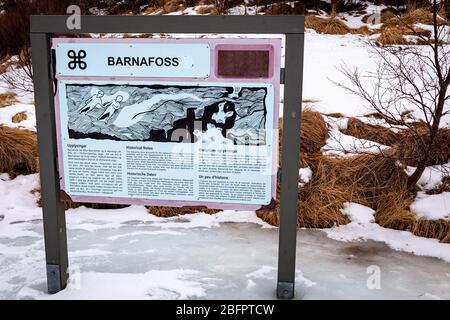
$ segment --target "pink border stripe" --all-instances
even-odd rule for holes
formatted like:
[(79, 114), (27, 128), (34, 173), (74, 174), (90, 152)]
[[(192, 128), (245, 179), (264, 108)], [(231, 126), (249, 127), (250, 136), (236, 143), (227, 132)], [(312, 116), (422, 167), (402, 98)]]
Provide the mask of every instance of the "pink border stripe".
[[(273, 151), (273, 162), (274, 166), (271, 174), (272, 180), (272, 198), (276, 200), (276, 192), (278, 161), (278, 124), (280, 101), (280, 94), (279, 90), (280, 78), (280, 73), (276, 71), (281, 69), (281, 39), (277, 38), (231, 38), (209, 39), (190, 39), (186, 38), (180, 39), (176, 38), (166, 39), (141, 39), (137, 38), (117, 39), (108, 39), (101, 39), (105, 43), (202, 43), (209, 44), (211, 48), (211, 65), (210, 76), (207, 78), (176, 78), (132, 77), (95, 77), (65, 76), (55, 76), (59, 80), (109, 81), (176, 82), (221, 82), (254, 83), (271, 83), (274, 87), (274, 121), (271, 127), (274, 129), (272, 145)], [(269, 67), (273, 71), (271, 77), (263, 79), (251, 78), (238, 78), (240, 79), (217, 77), (214, 68), (216, 60), (216, 49), (219, 45), (222, 48), (261, 49), (270, 47), (273, 58)], [(108, 203), (117, 204), (143, 205), (166, 206), (178, 207), (189, 206), (205, 206), (216, 209), (233, 210), (255, 210), (261, 207), (260, 205), (251, 205), (247, 204), (191, 201), (153, 200), (149, 199), (135, 198), (107, 197), (93, 196), (71, 196), (72, 200), (78, 202)], [(59, 87), (55, 96), (55, 117), (57, 137), (57, 150), (59, 155), (63, 155), (61, 133), (59, 93)], [(95, 43), (99, 39), (85, 38), (52, 38), (53, 49), (58, 43)], [(63, 156), (58, 156), (58, 160), (60, 176), (61, 191), (65, 191)]]

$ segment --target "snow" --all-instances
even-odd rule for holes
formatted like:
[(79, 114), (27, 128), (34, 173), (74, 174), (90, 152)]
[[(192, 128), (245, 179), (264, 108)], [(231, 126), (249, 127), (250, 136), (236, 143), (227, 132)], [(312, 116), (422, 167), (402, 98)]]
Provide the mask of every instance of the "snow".
[(183, 299), (205, 297), (205, 290), (200, 282), (191, 279), (197, 272), (193, 270), (176, 269), (174, 270), (152, 270), (142, 274), (126, 274), (90, 272), (82, 273), (76, 281), (69, 283), (67, 289), (56, 294), (52, 295), (45, 294), (40, 290), (26, 287), (18, 292), (17, 298), (22, 299), (32, 298), (58, 300), (63, 299), (82, 299), (86, 300), (107, 299), (135, 300), (148, 299)]
[(341, 13), (343, 14), (339, 14), (338, 17), (343, 22), (349, 27), (352, 28), (356, 28), (354, 29), (367, 25), (361, 21), (363, 16), (356, 16), (346, 13)]
[(253, 15), (260, 14), (259, 11), (264, 7), (262, 6), (255, 6), (257, 5), (247, 6), (241, 5), (232, 8), (228, 10), (228, 14), (231, 15)]
[(108, 251), (92, 248), (94, 249), (79, 250), (73, 251), (71, 252), (71, 256), (72, 258), (77, 257), (75, 258), (82, 257), (93, 257), (102, 255), (106, 255), (113, 254), (113, 252), (112, 251)]
[(0, 180), (0, 192), (2, 200), (8, 200), (0, 202), (0, 213), (2, 214), (3, 218), (0, 224), (0, 234), (2, 238), (15, 239), (22, 237), (35, 237), (39, 235), (35, 232), (28, 229), (33, 220), (41, 218), (41, 209), (36, 206), (37, 196), (32, 194), (30, 191), (34, 188), (38, 188), (38, 177), (37, 173), (32, 175), (24, 176), (19, 176), (13, 180), (3, 177)]
[[(150, 214), (146, 208), (139, 206), (110, 210), (99, 210), (82, 207), (66, 212), (71, 279), (67, 289), (55, 295), (47, 295), (45, 281), (45, 260), (41, 209), (36, 206), (38, 195), (30, 192), (39, 186), (38, 174), (18, 177), (12, 180), (4, 173), (0, 175), (0, 277), (0, 299), (227, 299), (273, 299), (277, 275), (278, 229), (260, 220), (253, 211), (240, 212), (229, 210), (210, 215), (201, 212), (167, 218), (160, 218)], [(359, 204), (349, 202), (341, 209), (351, 220), (350, 224), (322, 230), (299, 230), (297, 243), (296, 298), (310, 299), (325, 298), (365, 298), (450, 299), (450, 244), (440, 243), (436, 240), (418, 237), (409, 232), (383, 228), (375, 223), (374, 210)], [(365, 37), (352, 35), (335, 36), (306, 31), (305, 38), (304, 85), (303, 90), (304, 99), (315, 100), (312, 107), (322, 113), (339, 112), (368, 123), (389, 127), (383, 120), (363, 116), (370, 111), (362, 100), (335, 86), (331, 80), (340, 83), (349, 82), (339, 71), (339, 66), (346, 63), (363, 71), (375, 70), (376, 60), (368, 51)], [(421, 189), (410, 208), (419, 218), (450, 220), (450, 192), (429, 195), (424, 192), (438, 187), (450, 168), (450, 162), (446, 165), (427, 167), (418, 184)], [(347, 128), (348, 118), (324, 117), (330, 129), (330, 137), (323, 149), (325, 154), (344, 156), (359, 152), (377, 152), (385, 146), (343, 134), (338, 130)], [(0, 123), (16, 128), (35, 130), (35, 114), (30, 95), (19, 97), (19, 103), (0, 109)], [(372, 265), (380, 266), (382, 273), (382, 289), (370, 290), (366, 287), (367, 267)], [(301, 186), (309, 182), (313, 173), (309, 167), (299, 169)], [(362, 26), (361, 16), (342, 15), (350, 27)], [(29, 119), (17, 124), (11, 122), (12, 115), (25, 110)], [(383, 8), (369, 5), (366, 12), (377, 13)], [(231, 14), (242, 14), (243, 6), (230, 9)], [(197, 14), (194, 8), (186, 8), (182, 14)], [(255, 7), (249, 6), (247, 13), (254, 14)], [(415, 168), (407, 166), (406, 171), (410, 175)]]
[(351, 220), (349, 224), (329, 229), (323, 230), (330, 238), (341, 241), (363, 241), (372, 240), (385, 243), (394, 250), (412, 253), (419, 256), (430, 256), (439, 258), (450, 264), (450, 244), (439, 243), (439, 240), (419, 237), (407, 231), (401, 231), (384, 228), (375, 223), (373, 218), (374, 210), (359, 204), (347, 203), (343, 210), (348, 215)]
[(356, 116), (361, 115), (370, 111), (365, 105), (364, 101), (354, 95), (349, 94), (344, 90), (336, 86), (332, 81), (339, 83), (348, 83), (348, 79), (339, 71), (339, 67), (344, 63), (351, 64), (352, 67), (358, 68), (362, 71), (367, 71), (374, 70), (376, 66), (376, 62), (367, 50), (367, 46), (364, 42), (366, 38), (352, 35), (333, 36), (307, 32), (305, 35), (305, 52), (304, 65), (303, 100), (310, 99), (320, 101), (314, 105), (314, 109), (324, 113), (329, 113), (340, 112), (347, 116)]
[(368, 207), (355, 203), (345, 203), (344, 208), (340, 210), (344, 214), (348, 215), (352, 222), (362, 225), (366, 225), (375, 222), (374, 216), (374, 210)]
[(401, 130), (406, 128), (405, 126), (395, 125), (387, 123), (384, 119), (379, 119), (372, 116), (358, 116), (360, 117), (355, 117), (362, 122), (372, 125), (381, 126), (389, 129), (395, 132), (399, 132)]
[[(67, 289), (55, 295), (46, 294), (43, 233), (41, 212), (35, 203), (37, 197), (30, 192), (37, 184), (37, 175), (20, 176), (11, 181), (3, 173), (0, 183), (0, 192), (9, 199), (0, 203), (0, 212), (5, 215), (0, 226), (0, 298), (21, 299), (185, 299), (197, 298), (218, 299), (273, 299), (277, 271), (278, 229), (270, 226), (258, 219), (254, 212), (239, 212), (227, 211), (212, 215), (199, 213), (167, 218), (159, 218), (149, 214), (144, 207), (136, 206), (112, 210), (98, 210), (82, 207), (67, 211), (68, 239), (71, 281)], [(449, 298), (450, 286), (448, 279), (448, 264), (434, 259), (399, 254), (369, 240), (373, 238), (380, 242), (387, 242), (397, 250), (444, 258), (450, 246), (433, 240), (415, 237), (410, 234), (381, 228), (373, 222), (373, 210), (357, 204), (348, 203), (343, 210), (352, 217), (351, 225), (326, 230), (328, 239), (322, 231), (300, 230), (298, 238), (298, 258), (296, 274), (296, 297), (305, 299), (326, 298), (417, 298), (424, 299), (432, 297)], [(376, 263), (386, 270), (383, 291), (371, 291), (366, 288), (366, 266)], [(343, 235), (346, 242), (337, 242), (331, 239)], [(363, 252), (374, 252), (369, 262)], [(419, 273), (425, 267), (433, 273)], [(417, 281), (425, 285), (416, 286)]]
[(356, 154), (367, 153), (374, 154), (386, 149), (387, 146), (371, 141), (354, 137), (343, 133), (339, 130), (347, 128), (348, 119), (342, 118), (324, 117), (329, 127), (329, 137), (322, 149), (323, 154), (339, 156), (351, 156)]
[[(35, 124), (35, 110), (34, 105), (26, 104), (16, 104), (9, 106), (0, 109), (0, 123), (9, 127), (14, 128), (26, 129), (36, 131)], [(12, 117), (21, 112), (26, 112), (27, 119), (22, 121), (18, 123), (12, 123)]]
[(410, 208), (419, 218), (423, 218), (429, 220), (435, 220), (442, 219), (450, 221), (450, 192), (443, 192), (439, 194), (428, 195), (424, 192), (419, 192), (416, 197), (415, 201), (411, 204)]
[[(47, 295), (45, 284), (45, 263), (41, 210), (36, 205), (37, 196), (29, 191), (37, 187), (38, 175), (20, 176), (12, 180), (2, 173), (0, 183), (0, 192), (8, 201), (0, 202), (0, 212), (4, 217), (0, 224), (0, 298), (19, 299), (181, 299), (199, 298), (273, 299), (277, 271), (278, 229), (268, 225), (256, 217), (254, 212), (223, 211), (215, 215), (199, 213), (167, 218), (159, 218), (149, 214), (144, 207), (136, 206), (112, 210), (98, 210), (82, 207), (67, 211), (68, 239), (71, 281), (67, 289), (55, 295)], [(355, 203), (347, 203), (342, 211), (352, 219), (351, 224), (322, 231), (300, 230), (298, 237), (298, 258), (296, 275), (297, 298), (309, 299), (322, 298), (411, 298), (426, 299), (434, 297), (449, 298), (448, 264), (434, 259), (401, 254), (405, 252), (434, 257), (450, 262), (450, 245), (440, 243), (436, 240), (417, 237), (410, 233), (382, 228), (373, 222), (373, 210)], [(383, 291), (370, 291), (365, 287), (366, 275), (365, 268), (373, 264), (380, 265), (384, 272)], [(396, 251), (379, 246), (383, 242)], [(424, 268), (434, 272), (423, 273)]]
[[(417, 183), (420, 188), (425, 191), (433, 189), (440, 186), (444, 177), (448, 177), (450, 174), (450, 160), (447, 164), (441, 165), (437, 165), (426, 167), (420, 178)], [(410, 176), (415, 172), (416, 168), (417, 167), (407, 166), (405, 169), (406, 174)]]
[[(450, 27), (445, 25), (443, 26), (438, 26), (438, 31), (437, 33), (439, 38), (445, 41), (447, 38), (450, 31)], [(431, 33), (431, 38), (434, 38), (434, 27), (431, 25), (429, 25), (421, 23), (416, 23), (414, 26), (414, 27), (430, 31)]]
[(313, 173), (310, 167), (305, 167), (307, 168), (300, 168), (299, 171), (299, 181), (300, 181), (299, 185), (300, 187), (303, 186), (309, 182), (311, 178)]
[(267, 278), (267, 274), (271, 273), (273, 271), (277, 269), (271, 266), (263, 266), (261, 267), (255, 271), (252, 272), (246, 275), (247, 277), (252, 278)]
[(114, 241), (122, 238), (127, 237), (135, 238), (139, 236), (146, 235), (159, 235), (164, 234), (176, 236), (177, 235), (183, 235), (183, 233), (176, 231), (165, 230), (162, 230), (158, 231), (138, 231), (127, 234), (121, 234), (109, 237), (108, 240)]

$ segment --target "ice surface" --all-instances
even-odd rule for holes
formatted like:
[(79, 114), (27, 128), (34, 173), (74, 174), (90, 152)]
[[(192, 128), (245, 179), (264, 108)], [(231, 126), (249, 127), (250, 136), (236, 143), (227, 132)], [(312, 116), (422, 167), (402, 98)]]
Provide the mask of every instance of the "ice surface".
[(372, 209), (356, 203), (346, 203), (342, 211), (349, 216), (351, 223), (329, 229), (322, 229), (330, 238), (342, 241), (361, 241), (372, 240), (385, 243), (391, 248), (396, 250), (413, 253), (420, 256), (431, 256), (440, 258), (450, 264), (450, 244), (439, 243), (437, 239), (432, 239), (415, 236), (411, 233), (406, 231), (402, 231), (384, 228), (377, 224), (373, 216), (374, 212)]
[[(257, 220), (253, 213), (237, 213), (235, 220), (231, 211), (215, 217), (200, 213), (167, 219), (158, 218), (145, 213), (145, 208), (133, 207), (119, 210), (94, 210), (83, 208), (68, 211), (68, 221), (69, 255), (72, 278), (67, 289), (55, 295), (46, 294), (44, 255), (41, 220), (16, 221), (9, 218), (10, 223), (27, 226), (18, 232), (19, 237), (0, 237), (0, 299), (186, 299), (274, 299), (275, 295), (278, 242), (278, 229), (259, 223), (242, 222), (242, 219)], [(328, 238), (324, 232), (317, 230), (300, 230), (298, 238), (296, 299), (331, 298), (402, 298), (409, 299), (450, 298), (450, 269), (449, 264), (435, 258), (415, 256), (411, 254), (395, 251), (384, 244), (368, 240), (340, 242)], [(367, 269), (371, 264), (381, 267), (381, 290), (369, 290), (366, 285)], [(358, 222), (361, 229), (370, 219), (370, 209), (349, 203), (346, 208)], [(20, 235), (27, 231), (35, 236)], [(450, 245), (443, 245), (447, 251)]]

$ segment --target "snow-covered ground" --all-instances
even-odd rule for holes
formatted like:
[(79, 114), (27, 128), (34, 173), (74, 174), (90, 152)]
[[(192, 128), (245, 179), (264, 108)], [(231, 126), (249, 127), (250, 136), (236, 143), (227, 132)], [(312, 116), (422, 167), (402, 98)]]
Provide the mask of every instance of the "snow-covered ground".
[[(46, 290), (43, 232), (40, 209), (35, 206), (36, 196), (28, 191), (36, 186), (36, 175), (21, 176), (9, 182), (4, 174), (0, 183), (0, 191), (9, 200), (0, 202), (0, 229), (0, 299), (235, 299), (275, 299), (278, 229), (270, 226), (258, 219), (253, 212), (239, 212), (227, 211), (213, 216), (200, 213), (171, 218), (159, 218), (148, 214), (144, 207), (132, 207), (115, 210), (95, 210), (82, 207), (67, 212), (67, 220), (71, 280), (67, 289), (55, 295), (47, 295)], [(324, 231), (314, 230), (300, 230), (298, 236), (296, 299), (334, 298), (403, 299), (450, 299), (450, 249), (434, 240), (416, 237), (407, 232), (400, 232), (382, 228), (374, 223), (371, 209), (349, 203), (344, 209), (353, 220), (349, 225)], [(367, 286), (373, 268), (380, 268), (380, 289)], [(426, 256), (437, 255), (440, 260)]]
[(339, 70), (344, 63), (364, 71), (374, 70), (376, 66), (376, 62), (369, 52), (367, 46), (365, 37), (352, 35), (333, 36), (315, 33), (312, 29), (308, 31), (305, 36), (305, 52), (304, 65), (303, 100), (315, 100), (314, 108), (321, 112), (328, 113), (339, 112), (347, 116), (356, 116), (366, 114), (369, 110), (364, 103), (359, 97), (349, 94), (342, 89), (333, 84), (332, 81), (339, 83), (348, 83), (348, 81)]
[[(3, 173), (0, 177), (0, 193), (4, 201), (0, 201), (0, 299), (221, 299), (271, 299), (275, 297), (278, 230), (257, 218), (254, 212), (241, 212), (227, 211), (214, 215), (200, 213), (171, 218), (158, 218), (149, 214), (143, 206), (112, 210), (96, 210), (83, 207), (67, 211), (68, 237), (71, 281), (67, 289), (55, 295), (46, 294), (44, 248), (41, 209), (36, 206), (37, 195), (30, 192), (39, 185), (37, 174), (10, 179)], [(353, 220), (348, 225), (325, 230), (300, 230), (298, 234), (297, 273), (296, 298), (305, 299), (355, 298), (450, 299), (450, 245), (412, 235), (411, 233), (382, 228), (374, 222), (372, 209), (349, 202), (342, 210)], [(373, 267), (380, 271), (380, 289), (367, 286)], [(310, 174), (306, 168), (302, 174), (306, 183)]]
[[(36, 207), (36, 196), (29, 192), (38, 186), (38, 175), (20, 176), (11, 181), (6, 174), (0, 174), (0, 281), (0, 299), (29, 299), (126, 298), (151, 299), (192, 298), (271, 299), (275, 297), (278, 229), (269, 226), (257, 218), (254, 212), (223, 212), (212, 216), (201, 213), (165, 219), (148, 214), (144, 207), (132, 207), (116, 210), (97, 210), (81, 208), (67, 211), (68, 234), (72, 280), (67, 290), (52, 296), (46, 294), (41, 208)], [(363, 298), (450, 299), (450, 244), (442, 244), (436, 240), (417, 237), (410, 233), (382, 228), (373, 221), (373, 209), (349, 202), (342, 211), (353, 220), (350, 224), (326, 230), (300, 230), (298, 236), (297, 273), (297, 298)], [(330, 81), (342, 82), (346, 80), (337, 69), (343, 61), (364, 71), (375, 68), (374, 58), (369, 54), (363, 37), (351, 35), (333, 36), (307, 32), (305, 39), (304, 99), (315, 100), (313, 108), (323, 113), (340, 112), (347, 116), (362, 116), (368, 111), (360, 99), (345, 92)], [(411, 208), (419, 216), (431, 219), (450, 219), (450, 194), (428, 195), (421, 191)], [(34, 110), (27, 98), (19, 98), (19, 104), (0, 109), (0, 123), (14, 127), (34, 129)], [(337, 128), (346, 126), (345, 119), (333, 122), (327, 117), (332, 137), (344, 144), (365, 147), (365, 143), (341, 134)], [(419, 183), (426, 189), (430, 189), (440, 178), (434, 167), (429, 167)], [(380, 268), (381, 289), (369, 289), (367, 283), (372, 268)], [(11, 117), (19, 111), (27, 111), (28, 119), (20, 124), (12, 123)], [(323, 150), (329, 154), (340, 147), (331, 138)], [(311, 175), (310, 169), (305, 168), (301, 172), (303, 183), (307, 183)]]

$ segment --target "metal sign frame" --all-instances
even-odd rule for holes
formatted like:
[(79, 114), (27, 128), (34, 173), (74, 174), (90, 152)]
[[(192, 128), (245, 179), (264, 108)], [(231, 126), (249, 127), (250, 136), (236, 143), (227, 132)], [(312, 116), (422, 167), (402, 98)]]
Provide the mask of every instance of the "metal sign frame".
[(285, 34), (285, 68), (281, 77), (284, 84), (283, 122), (280, 208), (277, 297), (281, 299), (292, 299), (294, 295), (296, 250), (299, 154), (300, 150), (300, 127), (302, 92), (304, 37), (304, 16), (291, 15), (287, 16), (81, 16), (81, 29), (67, 29), (66, 21), (70, 16), (30, 16), (30, 33), (32, 52), (33, 74), (40, 170), (41, 192), (43, 207), (43, 216), (48, 292), (55, 293), (66, 288), (68, 277), (68, 257), (65, 212), (60, 192), (56, 135), (55, 110), (53, 95), (52, 55), (50, 38), (54, 34), (107, 33), (188, 33), (261, 34)]

